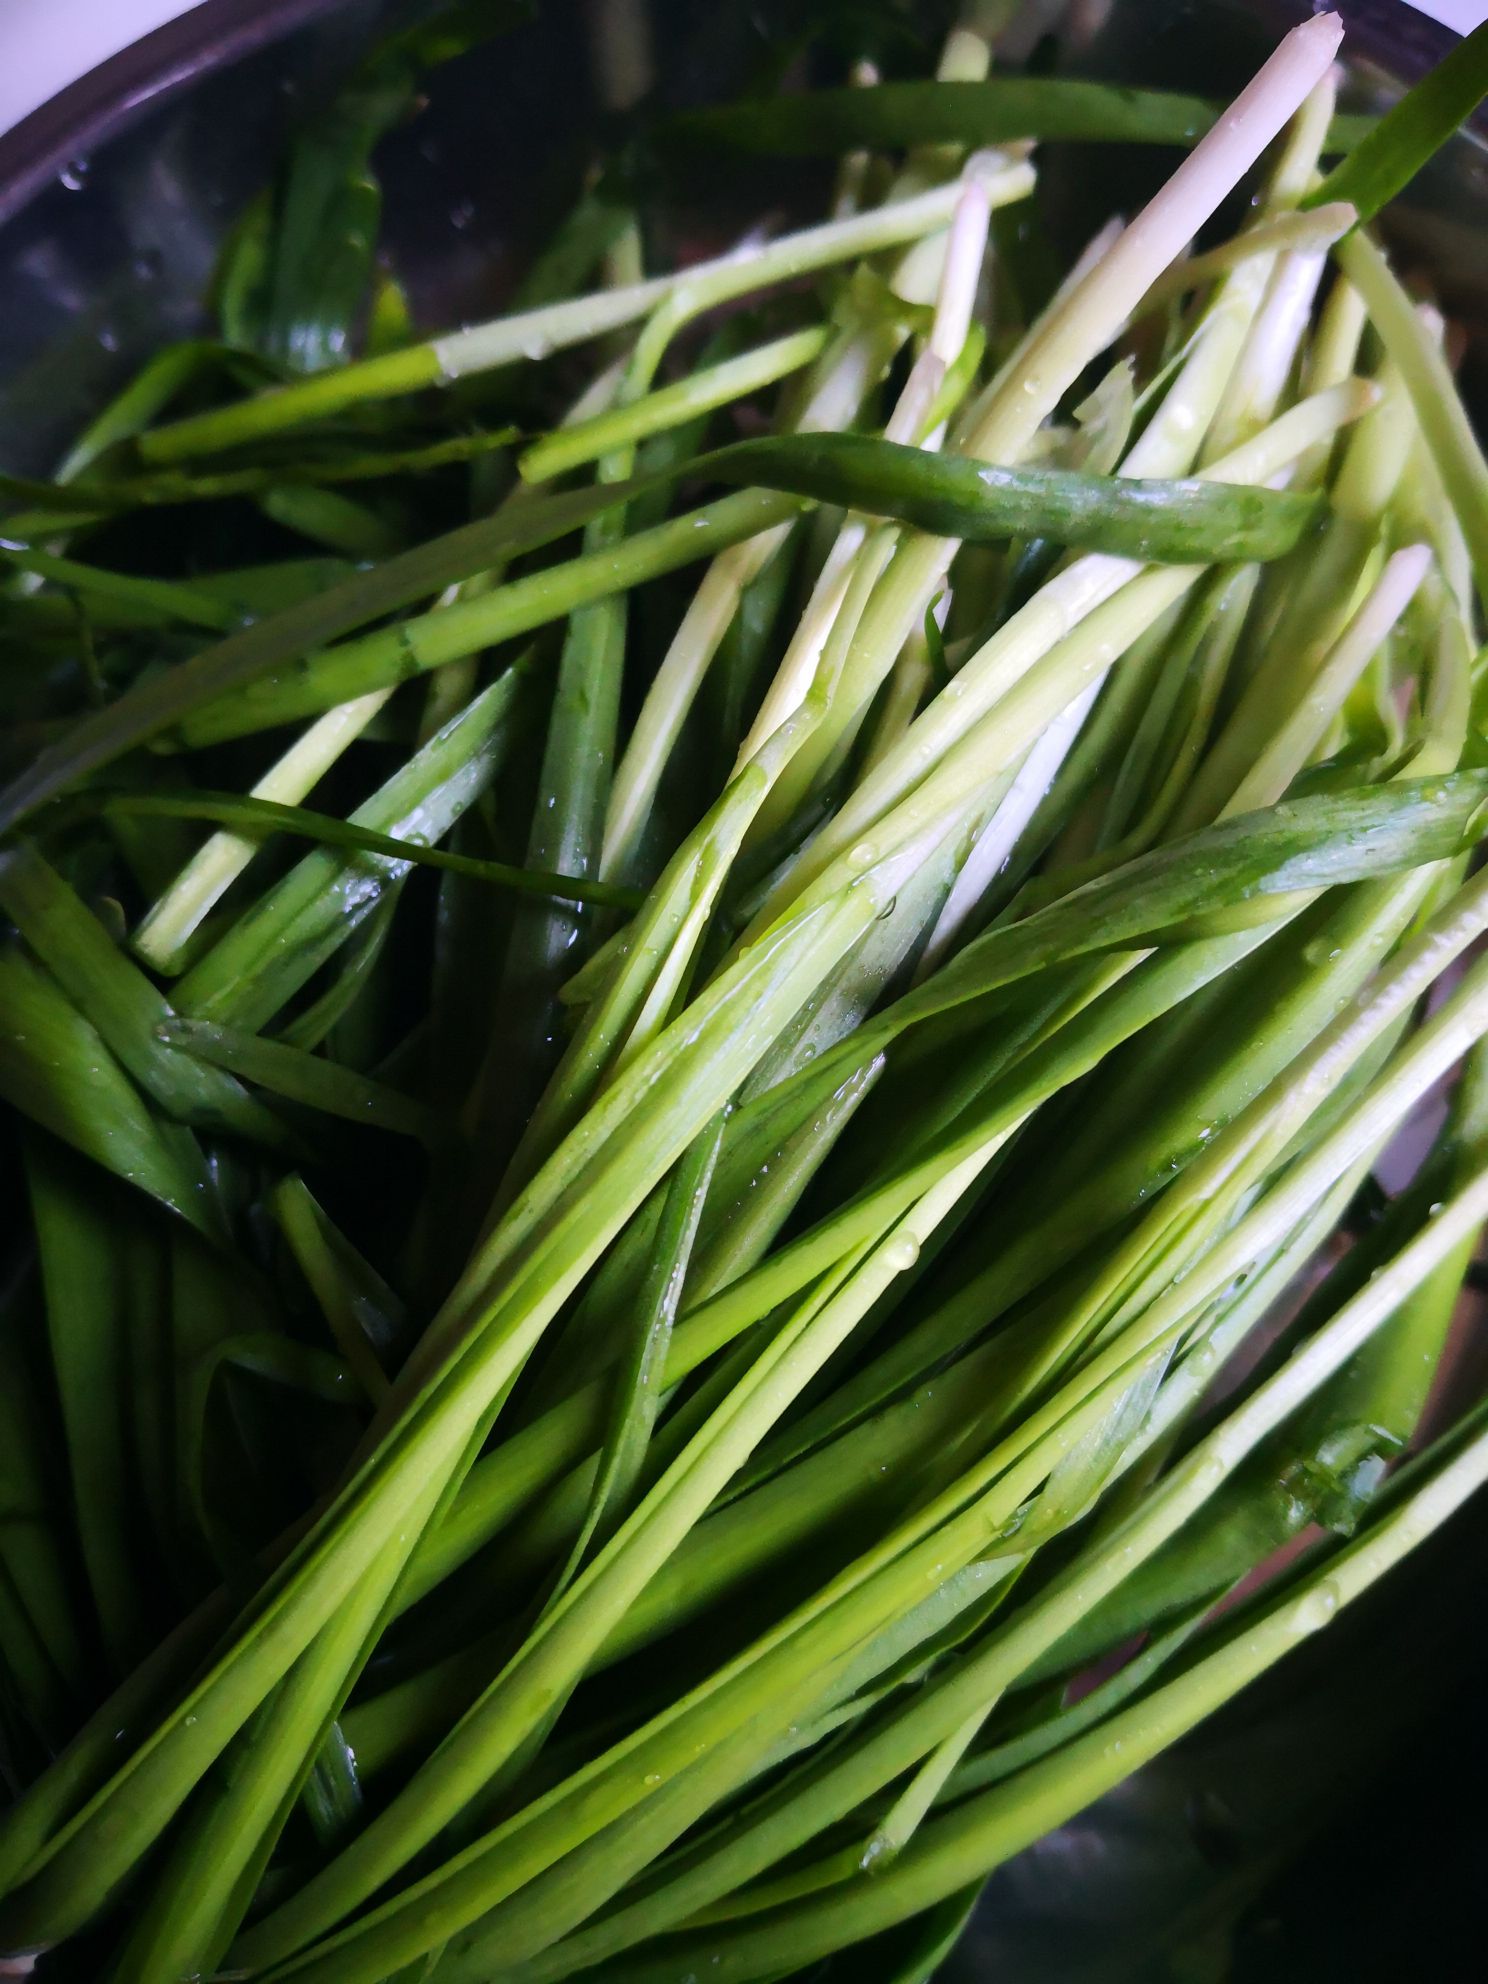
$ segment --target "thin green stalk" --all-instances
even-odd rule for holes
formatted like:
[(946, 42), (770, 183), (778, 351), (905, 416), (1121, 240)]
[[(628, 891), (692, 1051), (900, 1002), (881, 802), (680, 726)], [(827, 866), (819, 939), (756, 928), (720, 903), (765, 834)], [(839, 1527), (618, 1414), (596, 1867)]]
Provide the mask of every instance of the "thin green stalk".
[(1253, 810), (1279, 798), (1319, 746), (1334, 715), (1420, 587), (1431, 562), (1430, 549), (1422, 544), (1395, 552), (1375, 586), (1316, 671), (1302, 696), (1249, 768), (1224, 807), (1221, 817)]
[(233, 1130), (271, 1145), (283, 1140), (279, 1123), (226, 1073), (207, 1067), (163, 1042), (160, 1029), (175, 1016), (171, 1006), (113, 942), (103, 924), (31, 844), (21, 844), (0, 856), (0, 902), (30, 945), (136, 1081), (169, 1115), (204, 1128)]
[(307, 658), (299, 668), (252, 683), (185, 718), (179, 726), (180, 741), (196, 746), (255, 731), (316, 713), (374, 690), (397, 685), (437, 667), (531, 631), (752, 536), (796, 514), (805, 506), (800, 498), (762, 491), (733, 494), (625, 539), (613, 547), (588, 552), (566, 563), (513, 580), (488, 595), (467, 599), (443, 611), (418, 616)]
[(1253, 256), (1274, 254), (1300, 248), (1328, 248), (1354, 225), (1358, 214), (1345, 202), (1333, 202), (1304, 212), (1283, 211), (1259, 220), (1221, 244), (1176, 262), (1150, 287), (1141, 309), (1144, 315), (1193, 290), (1207, 286)]
[[(260, 843), (249, 836), (218, 832), (205, 842), (165, 893), (156, 901), (134, 932), (134, 948), (152, 967), (169, 973), (180, 968), (185, 944), (257, 852)], [(380, 691), (324, 713), (250, 788), (249, 798), (296, 806), (386, 702), (390, 691)]]
[[(1349, 1548), (1328, 1557), (1315, 1573), (1181, 1676), (1048, 1759), (930, 1824), (893, 1870), (854, 1889), (850, 1908), (838, 1887), (820, 1899), (790, 1906), (768, 1925), (694, 1938), (644, 1959), (645, 1969), (618, 1965), (607, 1974), (616, 1983), (670, 1984), (702, 1967), (724, 1979), (766, 1978), (786, 1963), (810, 1962), (907, 1918), (985, 1874), (1111, 1788), (1331, 1620), (1450, 1516), (1488, 1477), (1488, 1435), (1482, 1435), (1426, 1482), (1407, 1502)], [(464, 1984), (459, 1967), (450, 1966), (452, 1984)]]
[(1468, 117), (1488, 91), (1488, 35), (1481, 26), (1463, 37), (1440, 63), (1381, 118), (1350, 153), (1309, 196), (1306, 204), (1314, 208), (1325, 200), (1344, 199), (1354, 203), (1362, 220), (1369, 220), (1394, 198)]
[(1333, 250), (1343, 272), (1360, 296), (1402, 379), (1470, 549), (1480, 601), (1488, 597), (1488, 463), (1473, 432), (1442, 352), (1380, 251), (1362, 232), (1355, 232)]
[(0, 560), (68, 591), (129, 607), (136, 607), (162, 619), (224, 632), (239, 623), (240, 616), (230, 605), (185, 584), (118, 573), (42, 551), (0, 543)]
[(525, 483), (536, 484), (568, 472), (616, 450), (688, 422), (787, 377), (822, 354), (831, 334), (828, 326), (818, 326), (791, 333), (752, 350), (698, 370), (682, 380), (540, 438), (519, 456), (518, 466)]
[[(632, 889), (541, 869), (462, 855), (303, 808), (264, 798), (255, 792), (245, 797), (207, 792), (134, 794), (104, 791), (98, 798), (99, 809), (109, 816), (218, 819), (260, 829), (266, 837), (278, 831), (335, 846), (388, 856), (411, 865), (432, 867), (521, 893), (624, 909), (639, 907), (639, 893)], [(224, 835), (220, 838), (258, 847), (245, 836)], [(143, 949), (137, 932), (135, 949)]]
[[(307, 855), (219, 938), (177, 983), (175, 1004), (183, 1013), (252, 1029), (268, 1021), (395, 891), (412, 864), (404, 853), (345, 852), (327, 845)], [(397, 840), (439, 841), (489, 784), (511, 742), (524, 679), (517, 664), (473, 700), (351, 815), (349, 825)]]
[(387, 1395), (388, 1381), (383, 1362), (396, 1352), (407, 1319), (396, 1295), (335, 1228), (297, 1174), (289, 1174), (276, 1188), (271, 1199), (275, 1218), (322, 1311), (335, 1344), (370, 1400), (378, 1404)]
[(437, 1114), (425, 1105), (345, 1066), (250, 1033), (205, 1021), (175, 1018), (161, 1023), (160, 1038), (213, 1065), (227, 1069), (265, 1091), (317, 1111), (431, 1142), (446, 1132)]
[(669, 1346), (723, 1132), (721, 1118), (694, 1146), (669, 1182), (656, 1237), (654, 1259), (639, 1292), (628, 1350), (622, 1353), (615, 1377), (608, 1426), (584, 1522), (550, 1602), (555, 1603), (580, 1568), (592, 1543), (605, 1543), (628, 1511), (660, 1408)]
[[(1075, 79), (1000, 75), (988, 81), (949, 77), (932, 82), (881, 82), (867, 92), (843, 86), (782, 95), (767, 102), (693, 110), (675, 117), (671, 127), (678, 141), (789, 155), (834, 155), (853, 145), (995, 144), (1021, 140), (1191, 145), (1221, 116), (1221, 107), (1205, 99), (1169, 91), (1134, 89)], [(1347, 150), (1377, 127), (1370, 119), (1340, 119), (1330, 135), (1330, 149)]]
[[(929, 234), (948, 220), (959, 190), (953, 182), (883, 207), (714, 259), (674, 274), (544, 306), (279, 387), (249, 400), (148, 431), (137, 443), (146, 462), (176, 461), (237, 446), (375, 399), (399, 396), (470, 377), (522, 359), (533, 361), (642, 319), (684, 286), (704, 307)], [(1016, 166), (1006, 173), (1007, 198), (1023, 197), (1032, 187), (1032, 173)]]
[(119, 1241), (88, 1193), (89, 1176), (68, 1153), (58, 1153), (41, 1144), (28, 1151), (26, 1168), (38, 1247), (52, 1363), (60, 1404), (78, 1539), (109, 1669), (125, 1673), (148, 1642), (135, 1542), (127, 1519), (129, 1474)]

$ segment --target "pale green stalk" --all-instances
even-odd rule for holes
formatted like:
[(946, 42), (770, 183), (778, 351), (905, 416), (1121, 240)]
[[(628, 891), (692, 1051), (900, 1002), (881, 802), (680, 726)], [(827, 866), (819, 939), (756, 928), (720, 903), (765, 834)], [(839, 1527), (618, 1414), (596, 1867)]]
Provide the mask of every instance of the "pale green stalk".
[(586, 23), (596, 78), (606, 111), (631, 111), (654, 88), (655, 74), (651, 11), (646, 0), (602, 0), (587, 12)]
[(1327, 75), (1341, 39), (1342, 24), (1331, 14), (1303, 23), (1284, 39), (1218, 123), (1211, 129), (1057, 312), (1053, 313), (1023, 353), (1016, 374), (1009, 373), (967, 441), (967, 453), (1002, 462), (1016, 461), (1039, 425), (1052, 412), (1108, 335), (1107, 327), (1130, 316), (1146, 293)]
[[(815, 782), (851, 743), (867, 700), (845, 689), (852, 646), (861, 621), (904, 534), (896, 525), (879, 526), (857, 545), (855, 524), (850, 522), (834, 550), (853, 543), (851, 574), (817, 665), (829, 698), (823, 722), (798, 755), (761, 814), (757, 832), (764, 837), (784, 823)], [(886, 440), (938, 448), (943, 428), (926, 437), (924, 431), (949, 367), (965, 346), (988, 237), (991, 203), (977, 177), (968, 177), (949, 232), (930, 335), (900, 394), (885, 429)], [(782, 710), (781, 693), (794, 694), (789, 671), (784, 665), (756, 720), (755, 735), (762, 734)], [(906, 641), (915, 629), (905, 628)]]
[(1201, 462), (1221, 458), (1271, 419), (1286, 390), (1311, 316), (1314, 299), (1326, 263), (1324, 249), (1290, 250), (1279, 257), (1263, 302), (1201, 452)]
[[(600, 874), (610, 878), (625, 871), (689, 711), (748, 585), (785, 544), (791, 526), (782, 524), (724, 552), (710, 565), (657, 670), (615, 772), (606, 823)], [(905, 334), (900, 326), (867, 324), (845, 330), (817, 363), (804, 407), (785, 423), (787, 431), (835, 430), (849, 426)], [(945, 240), (937, 233), (902, 256), (890, 287), (908, 300), (917, 300), (928, 270), (933, 287)]]
[[(436, 672), (429, 682), (419, 729), (420, 742), (436, 732), (473, 693), (478, 676), (479, 656), (473, 653)], [(631, 359), (624, 351), (599, 370), (561, 416), (557, 433), (596, 417), (612, 406)], [(504, 560), (486, 571), (447, 587), (435, 603), (436, 608), (445, 609), (487, 593), (500, 583), (508, 566)], [(528, 486), (520, 481), (508, 491), (496, 508), (500, 514), (522, 503)]]
[[(1270, 415), (1290, 367), (1290, 353), (1300, 335), (1322, 261), (1315, 255), (1276, 258), (1274, 254), (1248, 264), (1240, 281), (1232, 280), (1174, 388), (1128, 461), (1125, 473), (1173, 473), (1187, 464), (1197, 446), (1197, 432), (1222, 387), (1224, 396), (1215, 417), (1238, 442)], [(1283, 206), (1300, 195), (1311, 176), (1331, 114), (1333, 88), (1326, 78), (1308, 99), (1297, 119), (1272, 181), (1268, 203)], [(1256, 351), (1265, 354), (1259, 370), (1247, 361)], [(1205, 457), (1219, 453), (1211, 430)], [(1094, 694), (1088, 689), (1079, 700), (1088, 709)], [(992, 850), (983, 859), (990, 867)]]
[[(801, 702), (815, 676), (823, 648), (847, 588), (846, 568), (866, 538), (866, 523), (860, 518), (849, 518), (838, 531), (805, 612), (738, 756), (741, 765)], [(852, 421), (872, 381), (838, 366), (820, 383), (797, 425), (804, 431), (845, 427)], [(909, 301), (931, 303), (939, 294), (945, 280), (946, 236), (939, 235), (918, 243), (901, 261), (890, 286)], [(1079, 266), (1092, 263), (1101, 241), (1098, 236)], [(862, 333), (856, 341), (858, 354), (867, 353), (867, 337)], [(983, 68), (986, 60), (985, 44), (981, 44)], [(849, 345), (844, 360), (855, 348)]]
[(738, 754), (741, 764), (758, 751), (765, 739), (799, 709), (818, 680), (823, 655), (852, 583), (856, 558), (870, 532), (867, 520), (858, 516), (846, 517), (833, 540), (802, 615)]
[(651, 391), (585, 421), (541, 437), (519, 456), (518, 467), (525, 484), (539, 484), (614, 451), (684, 424), (787, 377), (820, 355), (832, 334), (826, 325), (800, 330), (697, 371), (674, 384)]
[(1076, 741), (1101, 687), (1097, 681), (1078, 694), (1046, 727), (1028, 751), (958, 875), (917, 967), (916, 983), (925, 979), (959, 942), (1032, 819)]
[[(947, 224), (958, 192), (953, 182), (842, 220), (826, 222), (766, 244), (752, 243), (682, 271), (520, 312), (268, 391), (250, 400), (171, 423), (142, 435), (139, 445), (146, 460), (157, 463), (176, 461), (283, 430), (372, 399), (395, 396), (489, 371), (520, 360), (534, 361), (645, 319), (685, 286), (700, 309), (924, 237)], [(1012, 167), (1002, 189), (1006, 198), (1024, 197), (1033, 185), (1030, 168)]]
[(635, 921), (618, 942), (614, 968), (603, 991), (588, 1006), (563, 1059), (538, 1104), (511, 1167), (518, 1180), (543, 1159), (617, 1068), (622, 1057), (631, 1058), (648, 1042), (690, 976), (719, 895), (750, 822), (796, 746), (798, 732), (817, 720), (818, 708), (811, 704), (775, 734), (728, 786), (716, 805), (672, 857)]
[(1342, 270), (1359, 294), (1405, 386), (1470, 550), (1480, 601), (1488, 596), (1488, 466), (1441, 350), (1377, 246), (1358, 229), (1333, 250)]
[(1356, 211), (1345, 202), (1334, 202), (1303, 212), (1280, 212), (1260, 220), (1219, 245), (1176, 262), (1154, 282), (1140, 306), (1143, 316), (1200, 287), (1207, 287), (1256, 255), (1273, 255), (1292, 250), (1327, 250), (1357, 223)]
[[(819, 674), (829, 695), (823, 723), (789, 769), (760, 817), (756, 835), (766, 837), (782, 824), (851, 732), (852, 709), (843, 720), (838, 694), (843, 665), (856, 628), (902, 535), (896, 525), (867, 526), (861, 518), (849, 517), (840, 530), (819, 579), (805, 617), (766, 695), (741, 753), (741, 759), (799, 704)], [(906, 443), (917, 441), (950, 364), (966, 342), (988, 231), (992, 203), (977, 175), (967, 175), (945, 249), (930, 337), (914, 366), (886, 426), (886, 438)]]
[[(1143, 567), (1137, 561), (1096, 554), (1065, 568), (967, 662), (870, 778), (851, 795), (777, 886), (749, 928), (759, 930), (790, 900), (806, 899), (818, 884), (828, 886), (837, 865), (862, 837), (892, 834), (962, 800), (994, 774), (1006, 774), (1045, 727), (1202, 576), (1199, 567)], [(1357, 385), (1336, 389), (1290, 409), (1251, 441), (1202, 473), (1216, 480), (1264, 482), (1319, 435), (1357, 416), (1373, 397), (1369, 389)]]
[[(1083, 862), (1053, 870), (1018, 898), (1024, 910), (1050, 900), (1147, 851), (1167, 828), (1202, 755), (1212, 725), (1214, 713), (1259, 582), (1259, 567), (1234, 569), (1206, 604), (1203, 624), (1164, 662), (1167, 667), (1182, 667), (1184, 679), (1179, 692), (1191, 687), (1193, 697), (1166, 771), (1147, 806), (1117, 839), (1107, 840), (1103, 831), (1097, 851)], [(1112, 809), (1121, 795), (1120, 777), (1112, 794)], [(1130, 752), (1122, 768), (1122, 776), (1134, 760)], [(1154, 713), (1150, 703), (1143, 727)], [(1140, 768), (1144, 776), (1151, 768), (1144, 763)]]
[[(1271, 418), (1290, 377), (1326, 260), (1325, 244), (1311, 243), (1279, 253), (1255, 272), (1265, 283), (1265, 292), (1244, 347), (1206, 437), (1201, 460), (1216, 459), (1244, 441)], [(1292, 210), (1311, 185), (1333, 116), (1338, 88), (1332, 70), (1321, 76), (1294, 121), (1266, 193), (1267, 211)]]
[(1420, 588), (1433, 559), (1426, 545), (1414, 545), (1393, 555), (1375, 586), (1308, 683), (1300, 699), (1286, 715), (1222, 809), (1220, 819), (1276, 803), (1310, 759), (1348, 695)]
[[(1119, 216), (1113, 216), (1091, 237), (1068, 270), (1061, 277), (1042, 315), (1026, 328), (995, 373), (958, 414), (952, 425), (950, 443), (957, 453), (971, 453), (967, 438), (978, 430), (987, 411), (1047, 321), (1065, 307), (1084, 281), (1105, 259), (1121, 235), (1124, 224)], [(1119, 335), (1119, 326), (1113, 328), (1112, 337)]]
[[(964, 8), (962, 20), (949, 31), (936, 65), (935, 79), (944, 82), (980, 82), (986, 79), (992, 67), (992, 44), (1004, 24), (1000, 10), (1001, 0), (991, 0), (989, 5)], [(961, 155), (955, 146), (929, 144), (912, 149), (895, 184), (896, 191), (907, 191), (955, 171)]]
[(1260, 620), (1265, 630), (1258, 659), (1225, 724), (1210, 747), (1174, 815), (1170, 831), (1177, 835), (1212, 821), (1284, 714), (1291, 709), (1340, 635), (1354, 609), (1358, 590), (1378, 543), (1382, 519), (1395, 494), (1411, 448), (1412, 425), (1401, 417), (1399, 379), (1388, 367), (1380, 378), (1378, 396), (1351, 436), (1329, 496), (1329, 525), (1300, 572), (1287, 561), (1286, 584), (1275, 621)]
[(774, 555), (782, 552), (793, 525), (786, 521), (732, 547), (711, 562), (656, 672), (616, 768), (610, 794), (599, 874), (609, 880), (624, 873), (700, 684), (738, 610), (742, 594)]
[(188, 717), (181, 726), (184, 741), (195, 746), (243, 734), (333, 705), (367, 689), (407, 680), (570, 615), (574, 610), (612, 596), (762, 532), (810, 507), (801, 499), (759, 490), (742, 490), (630, 536), (611, 549), (582, 554), (564, 563), (523, 574), (484, 597), (466, 598), (444, 610), (431, 611), (310, 655), (290, 674), (255, 682)]
[[(1245, 347), (1256, 312), (1260, 307), (1273, 259), (1257, 257), (1240, 268), (1228, 280), (1180, 374), (1125, 463), (1123, 472), (1135, 476), (1182, 474), (1190, 467), (1237, 359)], [(1081, 280), (1058, 293), (1044, 322), (1058, 323), (1108, 265), (1115, 250), (1115, 243), (1102, 243), (1103, 254), (1090, 257), (1090, 268)], [(985, 454), (996, 407), (995, 399), (977, 411), (976, 423), (957, 442), (970, 454)], [(1289, 149), (1283, 168), (1294, 158), (1299, 191), (1316, 160), (1310, 136), (1304, 132), (1303, 139)], [(1018, 382), (1034, 333), (1029, 336), (1004, 367), (999, 377)], [(1061, 575), (1049, 600), (1073, 618), (1074, 606), (1066, 607), (1061, 590), (1077, 583)], [(1085, 577), (1118, 569), (1082, 559), (1072, 569)], [(843, 835), (860, 830), (861, 811)], [(861, 795), (854, 795), (845, 811), (862, 806)], [(1236, 479), (1265, 480), (1263, 475), (1244, 475)], [(966, 721), (958, 714), (957, 729)]]
[[(139, 924), (131, 941), (137, 953), (158, 970), (172, 974), (183, 968), (185, 947), (202, 922), (262, 847), (261, 840), (228, 831), (213, 833)], [(389, 687), (371, 692), (332, 709), (313, 722), (249, 790), (249, 796), (292, 805), (300, 802), (367, 726), (394, 691)]]
[(911, 634), (897, 660), (889, 679), (878, 716), (862, 751), (862, 768), (866, 772), (891, 750), (909, 728), (934, 680), (934, 671), (926, 632), (922, 628)]
[[(1400, 505), (1406, 528), (1416, 528), (1432, 543), (1459, 617), (1472, 641), (1474, 589), (1472, 559), (1463, 526), (1448, 496), (1432, 449), (1416, 421), (1415, 444), (1400, 483)], [(1439, 349), (1444, 344), (1445, 320), (1433, 306), (1425, 303), (1417, 306), (1417, 316)]]
[[(1337, 275), (1328, 293), (1303, 362), (1300, 390), (1307, 395), (1343, 381), (1357, 372), (1359, 351), (1367, 318), (1362, 297), (1342, 275)], [(1298, 461), (1293, 480), (1296, 487), (1311, 488), (1325, 484), (1333, 450), (1331, 442), (1321, 442)]]
[[(976, 154), (959, 179), (906, 201), (896, 202), (837, 223), (830, 222), (764, 246), (748, 245), (727, 256), (663, 279), (665, 285), (638, 343), (637, 356), (643, 366), (651, 362), (651, 353), (663, 347), (676, 326), (743, 295), (913, 239), (952, 219), (970, 184), (991, 208), (1025, 199), (1033, 189), (1034, 173), (1027, 163), (1005, 164), (998, 153)], [(461, 339), (481, 337), (479, 330), (456, 334)], [(907, 225), (909, 215), (922, 224)]]

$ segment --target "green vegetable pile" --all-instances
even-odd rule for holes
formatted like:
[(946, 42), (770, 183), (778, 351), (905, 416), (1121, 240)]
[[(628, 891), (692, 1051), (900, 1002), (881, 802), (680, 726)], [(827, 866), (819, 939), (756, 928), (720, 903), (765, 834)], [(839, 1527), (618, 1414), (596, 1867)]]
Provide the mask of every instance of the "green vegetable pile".
[[(948, 38), (936, 80), (853, 84), (674, 118), (660, 138), (694, 156), (829, 151), (830, 216), (662, 272), (625, 174), (598, 173), (503, 318), (421, 342), (379, 247), (372, 149), (480, 10), (456, 10), (370, 54), (228, 241), (213, 297), (220, 335), (160, 350), (97, 417), (50, 479), (0, 478), (8, 781), (0, 798), (0, 1072), (15, 1160), (0, 1361), (0, 1973), (143, 1984), (216, 1976), (300, 1984), (684, 1984), (793, 1977), (928, 1978), (954, 1943), (989, 1872), (1112, 1787), (1353, 1603), (1488, 1478), (1488, 1407), (1433, 1385), (1488, 1203), (1488, 881), (1471, 870), (1488, 822), (1482, 611), (1488, 596), (1488, 470), (1456, 392), (1442, 316), (1406, 290), (1368, 226), (1488, 86), (1488, 29), (1366, 132), (1334, 117), (1336, 17), (1299, 27), (1231, 107), (1003, 71), (985, 6)], [(1187, 144), (1163, 190), (1047, 281), (1041, 139)], [(1443, 1091), (1446, 1113), (1410, 1184), (1384, 1194), (1377, 1160)]]

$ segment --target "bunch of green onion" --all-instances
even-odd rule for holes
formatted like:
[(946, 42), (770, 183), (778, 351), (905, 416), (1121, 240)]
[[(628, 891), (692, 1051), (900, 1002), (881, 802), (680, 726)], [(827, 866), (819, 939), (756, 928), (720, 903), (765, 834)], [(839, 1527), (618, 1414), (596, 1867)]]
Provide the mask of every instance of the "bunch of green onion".
[[(370, 144), (414, 71), (411, 43), (378, 54), (232, 238), (216, 292), (223, 337), (162, 350), (98, 417), (50, 480), (4, 477), (6, 717), (19, 750), (0, 804), (0, 1087), (16, 1113), (20, 1219), (0, 1319), (0, 1972), (149, 1984), (209, 1976), (333, 1984), (780, 1979), (847, 1949), (845, 1976), (930, 1977), (995, 1867), (1096, 1799), (1354, 1602), (1488, 1478), (1488, 1415), (1471, 1404), (1417, 1437), (1488, 1198), (1488, 878), (1470, 872), (1488, 817), (1480, 622), (1488, 588), (1488, 471), (1456, 393), (1441, 315), (1406, 291), (1366, 225), (1467, 113), (1488, 81), (1482, 32), (1337, 160), (1335, 17), (1298, 28), (1230, 108), (1000, 73), (985, 7), (949, 38), (935, 81), (852, 86), (691, 116), (687, 143), (839, 153), (831, 217), (659, 275), (645, 273), (645, 219), (605, 180), (586, 191), (510, 315), (422, 343), (376, 257)], [(1189, 141), (1168, 183), (1039, 293), (1038, 140)], [(1446, 1117), (1411, 1184), (1363, 1222), (1379, 1157), (1446, 1086)], [(283, 303), (311, 267), (314, 310)]]

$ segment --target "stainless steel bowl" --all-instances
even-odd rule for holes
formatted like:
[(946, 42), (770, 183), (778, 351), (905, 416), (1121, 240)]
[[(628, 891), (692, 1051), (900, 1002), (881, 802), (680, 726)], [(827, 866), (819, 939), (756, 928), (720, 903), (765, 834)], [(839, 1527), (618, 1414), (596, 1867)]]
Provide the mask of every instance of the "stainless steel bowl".
[[(999, 1872), (942, 1979), (1027, 1984), (1135, 1984), (1209, 1976), (1263, 1984), (1365, 1984), (1402, 1972), (1451, 1984), (1481, 1975), (1481, 1954), (1458, 1949), (1476, 1902), (1473, 1872), (1488, 1863), (1482, 1798), (1447, 1823), (1454, 1784), (1470, 1799), (1488, 1760), (1488, 1730), (1472, 1671), (1485, 1624), (1482, 1598), (1461, 1581), (1488, 1535), (1484, 1512), (1468, 1512), (1473, 1539), (1431, 1551), (1329, 1637), (1326, 1667), (1303, 1656), (1181, 1747)], [(44, 473), (79, 422), (159, 343), (201, 326), (203, 291), (224, 233), (267, 171), (283, 136), (381, 28), (408, 10), (394, 0), (206, 0), (45, 105), (0, 141), (0, 456), (7, 468)], [(421, 320), (432, 327), (494, 312), (519, 273), (547, 192), (582, 161), (602, 116), (587, 65), (580, 0), (551, 0), (532, 22), (434, 76), (426, 111), (379, 150), (389, 243)], [(1284, 28), (1312, 9), (1296, 0), (1043, 0), (1042, 14), (1061, 23), (1072, 67), (1089, 76), (1224, 94), (1233, 90)], [(1488, 407), (1488, 146), (1462, 137), (1400, 201), (1389, 223), (1398, 256), (1427, 280), (1473, 336), (1465, 371), (1469, 399)], [(661, 98), (675, 104), (729, 95), (750, 56), (752, 7), (652, 0)], [(1398, 0), (1338, 0), (1348, 26), (1349, 90), (1356, 105), (1377, 106), (1439, 59), (1453, 38)], [(1047, 157), (1053, 212), (1073, 243), (1149, 189), (1169, 161), (1138, 148), (1092, 172), (1090, 152), (1070, 145)], [(1318, 1793), (1332, 1774), (1370, 1823), (1327, 1821), (1299, 1880), (1274, 1882), (1223, 1959), (1204, 1969), (1202, 1926), (1247, 1868), (1321, 1824)], [(1390, 1673), (1431, 1661), (1436, 1721), (1392, 1723)], [(1170, 1930), (1189, 1923), (1187, 1970), (1171, 1967)], [(790, 204), (789, 172), (770, 178), (771, 203)], [(868, 1984), (848, 1961), (830, 1976)]]

